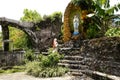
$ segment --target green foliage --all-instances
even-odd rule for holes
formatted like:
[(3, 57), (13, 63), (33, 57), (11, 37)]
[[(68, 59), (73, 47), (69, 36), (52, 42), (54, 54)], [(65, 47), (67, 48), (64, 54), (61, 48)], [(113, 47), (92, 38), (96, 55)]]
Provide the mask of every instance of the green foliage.
[(56, 19), (62, 20), (62, 13), (60, 12), (54, 12), (54, 13), (48, 16), (49, 15), (44, 15), (43, 18), (45, 20), (49, 18), (51, 21), (52, 22), (54, 22), (55, 18)]
[(47, 67), (48, 66), (49, 67), (51, 63), (47, 56), (42, 56), (41, 63), (41, 65)]
[(89, 28), (87, 30), (87, 38), (93, 38), (98, 37), (99, 33), (99, 30), (97, 26), (93, 25), (90, 25), (89, 23)]
[(58, 67), (41, 67), (39, 62), (31, 62), (27, 64), (27, 71), (29, 75), (32, 75), (38, 77), (50, 77), (61, 76), (66, 73), (68, 69), (66, 68), (56, 66)]
[[(42, 19), (41, 15), (35, 10), (34, 11), (32, 10), (24, 9), (24, 13), (23, 11), (24, 15), (23, 18), (22, 16), (20, 20), (23, 21), (32, 22), (36, 23), (41, 21)], [(40, 30), (41, 29), (37, 26), (35, 26), (36, 30)]]
[(30, 62), (26, 65), (27, 69), (26, 68), (27, 74), (32, 75), (36, 77), (52, 77), (61, 76), (65, 74), (68, 70), (68, 68), (59, 67), (59, 66), (45, 67), (41, 66), (41, 63), (37, 61), (32, 61), (34, 62)]
[(24, 13), (23, 11), (24, 15), (23, 18), (22, 16), (20, 20), (22, 21), (35, 22), (40, 22), (42, 19), (41, 15), (35, 10), (34, 11), (26, 9), (24, 9)]
[(105, 36), (112, 37), (120, 37), (120, 28), (116, 27), (117, 28), (111, 28), (108, 30), (107, 31), (105, 34)]
[(14, 49), (26, 48), (30, 48), (31, 46), (31, 42), (30, 42), (28, 37), (22, 30), (16, 29), (18, 28), (9, 27), (10, 35), (10, 40), (14, 41), (13, 42)]
[(109, 28), (109, 25), (112, 23), (108, 22), (112, 20), (110, 19), (113, 19), (115, 15), (114, 16), (114, 12), (120, 9), (119, 5), (120, 5), (120, 4), (114, 5), (113, 7), (110, 7), (110, 0), (100, 0), (102, 1), (98, 0), (96, 0), (94, 1), (95, 7), (95, 11), (94, 16), (91, 17), (91, 18), (100, 29), (100, 32), (103, 37), (105, 33)]
[(26, 70), (29, 75), (32, 75), (38, 77), (50, 77), (61, 76), (65, 74), (68, 70), (68, 68), (59, 67), (57, 64), (61, 57), (62, 59), (63, 55), (62, 56), (58, 53), (57, 52), (53, 53), (52, 54), (51, 48), (48, 53), (50, 54), (46, 56), (41, 54), (38, 56), (38, 60), (36, 57), (37, 60), (36, 61), (28, 62), (26, 65)]
[(38, 75), (39, 77), (39, 72), (40, 72), (42, 68), (40, 66), (40, 62), (34, 61), (32, 62), (28, 62), (26, 65), (26, 70), (27, 74), (32, 75), (37, 77)]
[(50, 15), (51, 21), (54, 21), (56, 17), (57, 18), (61, 20), (62, 18), (62, 13), (60, 12), (54, 12), (54, 13)]
[[(92, 11), (94, 15), (90, 17), (91, 21), (94, 22), (94, 25), (92, 26), (96, 25), (97, 25), (97, 26), (100, 30), (100, 35), (103, 36), (104, 36), (105, 32), (107, 31), (110, 24), (110, 22), (109, 21), (115, 17), (112, 16), (116, 16), (114, 14), (114, 12), (119, 10), (120, 8), (120, 3), (118, 3), (118, 4), (111, 7), (110, 6), (110, 0), (89, 0), (91, 1), (87, 0), (72, 0), (72, 3), (79, 6), (79, 7), (83, 8), (84, 11), (84, 9), (88, 11), (88, 12), (91, 11)], [(84, 5), (85, 4), (87, 5)]]
[(93, 8), (93, 0), (71, 0), (72, 3), (78, 6), (83, 10), (88, 10)]
[(49, 55), (48, 56), (40, 55), (39, 56), (39, 61), (40, 61), (42, 66), (46, 67), (57, 66), (57, 64), (62, 57), (63, 59), (63, 55), (61, 55), (57, 52), (54, 52), (54, 53), (50, 51), (48, 53)]
[[(26, 34), (22, 31), (18, 29), (11, 27), (9, 28), (10, 32), (10, 39), (13, 40), (13, 44), (15, 49), (20, 48), (31, 48), (32, 46), (32, 44), (27, 34)], [(22, 19), (19, 20), (23, 21), (34, 22), (38, 22), (42, 20), (41, 16), (38, 12), (34, 10), (34, 11), (26, 9), (24, 11), (24, 16), (20, 18)], [(41, 30), (37, 27), (36, 28), (37, 30)]]
[(61, 57), (59, 54), (60, 53), (55, 52), (53, 54), (52, 52), (49, 56), (48, 54), (48, 58), (50, 61), (51, 62), (50, 65), (53, 66), (57, 65), (57, 64), (59, 61)]
[(25, 51), (27, 52), (24, 54), (24, 59), (26, 63), (30, 61), (34, 61), (35, 59), (36, 58), (34, 53), (33, 50), (29, 49)]

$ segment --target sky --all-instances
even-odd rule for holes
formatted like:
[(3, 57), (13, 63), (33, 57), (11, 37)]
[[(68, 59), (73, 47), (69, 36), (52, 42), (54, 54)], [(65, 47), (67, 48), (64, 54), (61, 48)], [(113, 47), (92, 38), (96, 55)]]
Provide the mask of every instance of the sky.
[(64, 13), (66, 7), (71, 0), (0, 0), (0, 17), (6, 17), (12, 19), (19, 20), (21, 16), (22, 18), (23, 14), (23, 11), (25, 8), (33, 10), (35, 10), (40, 14), (41, 14), (42, 17), (44, 14), (48, 15), (54, 13), (56, 11), (62, 11), (60, 12)]
[[(66, 8), (68, 4), (71, 0), (0, 0), (0, 17), (6, 17), (12, 19), (19, 20), (21, 16), (22, 17), (23, 15), (23, 11), (25, 8), (33, 10), (35, 10), (43, 16), (44, 14), (48, 15), (51, 14), (56, 11), (61, 11), (64, 15), (65, 8)], [(120, 0), (111, 0), (111, 5), (115, 5), (114, 4), (119, 2), (120, 4)]]

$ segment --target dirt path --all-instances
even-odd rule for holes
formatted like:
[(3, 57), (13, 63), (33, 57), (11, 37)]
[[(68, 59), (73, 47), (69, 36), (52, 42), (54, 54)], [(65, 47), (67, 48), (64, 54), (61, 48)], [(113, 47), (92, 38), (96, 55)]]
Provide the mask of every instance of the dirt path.
[(31, 76), (25, 74), (25, 72), (18, 72), (18, 73), (4, 74), (0, 74), (0, 80), (75, 80), (73, 76), (65, 76), (61, 77), (47, 78), (38, 78)]

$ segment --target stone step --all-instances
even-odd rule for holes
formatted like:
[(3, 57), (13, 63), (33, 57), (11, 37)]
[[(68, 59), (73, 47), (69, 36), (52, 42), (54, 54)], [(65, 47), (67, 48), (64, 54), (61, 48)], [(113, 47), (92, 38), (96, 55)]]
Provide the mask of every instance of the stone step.
[(81, 56), (66, 56), (68, 55), (64, 56), (64, 59), (69, 60), (82, 60), (84, 58)]
[(67, 47), (69, 48), (60, 48), (59, 50), (61, 54), (68, 55), (79, 55), (80, 53), (80, 48), (73, 48)]
[(42, 52), (43, 55), (48, 55), (50, 53), (46, 52)]
[(86, 69), (83, 70), (79, 69), (70, 69), (69, 72), (76, 72), (81, 73), (85, 73), (90, 70)]
[(70, 68), (69, 73), (74, 76), (78, 76), (80, 77), (76, 80), (94, 80), (94, 79), (84, 73), (86, 73), (86, 70), (75, 69), (71, 69)]
[(85, 63), (82, 59), (81, 61), (75, 60), (70, 60), (62, 59), (64, 60), (59, 60), (59, 63), (63, 63), (74, 64), (80, 64), (84, 65)]
[(83, 73), (79, 72), (69, 72), (71, 75), (76, 76), (83, 76)]
[(62, 48), (59, 48), (59, 50), (65, 51), (68, 50), (66, 51), (73, 49), (70, 47), (66, 47)]
[(76, 69), (71, 69), (69, 70), (70, 74), (71, 74), (75, 76), (82, 76), (84, 71), (84, 74), (86, 70)]
[(62, 48), (58, 48), (63, 51), (63, 50), (65, 51), (68, 50), (66, 51), (71, 50), (80, 50), (80, 48), (76, 48), (68, 47), (64, 47)]
[(77, 55), (75, 56), (79, 56), (81, 54), (80, 51), (70, 51), (69, 53), (65, 53), (65, 55), (73, 56)]
[(67, 67), (71, 69), (82, 69), (82, 70), (90, 68), (88, 66), (79, 64), (74, 64), (62, 63), (58, 63), (59, 66)]

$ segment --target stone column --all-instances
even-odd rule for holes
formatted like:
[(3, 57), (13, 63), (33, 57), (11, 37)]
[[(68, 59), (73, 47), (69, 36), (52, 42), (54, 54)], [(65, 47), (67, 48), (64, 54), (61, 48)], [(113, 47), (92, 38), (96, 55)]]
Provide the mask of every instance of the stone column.
[(3, 47), (4, 51), (9, 51), (9, 30), (8, 25), (2, 25), (2, 30), (3, 42)]

